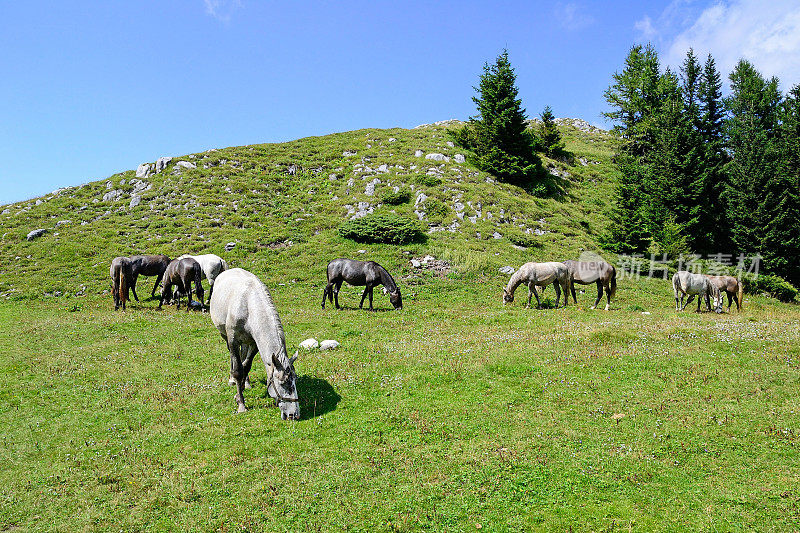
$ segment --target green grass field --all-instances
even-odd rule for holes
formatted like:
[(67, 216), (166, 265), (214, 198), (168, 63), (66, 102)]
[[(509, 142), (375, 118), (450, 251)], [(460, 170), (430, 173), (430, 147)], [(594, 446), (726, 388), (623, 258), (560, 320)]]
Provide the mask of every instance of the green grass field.
[[(564, 198), (540, 200), (465, 166), (444, 165), (439, 182), (419, 178), (435, 165), (413, 155), (414, 150), (449, 152), (442, 126), (410, 130), (367, 130), (276, 145), (230, 148), (195, 156), (198, 169), (151, 176), (140, 206), (128, 207), (129, 197), (101, 200), (106, 191), (129, 188), (133, 171), (12, 206), (0, 218), (0, 466), (0, 531), (432, 531), (797, 530), (800, 526), (800, 307), (746, 294), (743, 313), (676, 313), (668, 281), (622, 279), (611, 311), (591, 310), (593, 286), (566, 309), (523, 309), (524, 288), (513, 305), (502, 306), (500, 266), (577, 257), (582, 250), (596, 250), (596, 238), (607, 226), (614, 176), (610, 162), (614, 141), (608, 135), (563, 129), (575, 162), (545, 161), (568, 175)], [(249, 412), (236, 416), (233, 389), (227, 386), (229, 355), (207, 314), (163, 309), (151, 298), (116, 313), (108, 293), (108, 263), (116, 254), (213, 252), (258, 275), (271, 289), (292, 351), (307, 337), (339, 340), (339, 350), (302, 352), (296, 364), (303, 419), (285, 423), (266, 392), (264, 366), (253, 365), (253, 389), (245, 392)], [(426, 242), (402, 247), (358, 244), (337, 236), (336, 226), (348, 217), (347, 206), (366, 200), (377, 210), (412, 216), (419, 191), (439, 200), (436, 220), (425, 221), (426, 229), (460, 223), (458, 231), (433, 231)], [(376, 313), (356, 309), (362, 291), (345, 285), (339, 297), (346, 310), (320, 309), (326, 261), (340, 256), (375, 259), (388, 268), (403, 291), (403, 311), (392, 311), (387, 297), (375, 290)], [(410, 204), (383, 206), (375, 198), (390, 190), (388, 183), (414, 191)], [(449, 273), (413, 268), (409, 259), (429, 254), (451, 263)], [(391, 172), (361, 179), (359, 164), (377, 165), (392, 164)], [(531, 228), (541, 229), (528, 249), (512, 245)], [(140, 278), (137, 293), (148, 296), (153, 278)], [(365, 182), (379, 178), (375, 196), (363, 195)], [(298, 161), (302, 171), (289, 179), (284, 167)], [(26, 233), (44, 227), (46, 236), (27, 242)], [(371, 161), (341, 155), (352, 149)], [(222, 250), (227, 241), (238, 242), (232, 252)], [(467, 205), (459, 218), (456, 201)]]

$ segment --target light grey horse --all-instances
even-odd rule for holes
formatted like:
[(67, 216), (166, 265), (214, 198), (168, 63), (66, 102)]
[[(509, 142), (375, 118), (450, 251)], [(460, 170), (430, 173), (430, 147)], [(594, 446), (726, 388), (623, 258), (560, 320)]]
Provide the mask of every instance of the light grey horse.
[(538, 309), (542, 306), (535, 286), (544, 287), (553, 283), (556, 293), (556, 307), (559, 307), (561, 293), (563, 289), (565, 297), (564, 306), (566, 307), (568, 300), (569, 272), (567, 267), (564, 263), (556, 262), (537, 263), (529, 262), (521, 266), (511, 277), (507, 285), (503, 290), (503, 303), (510, 303), (514, 301), (514, 293), (519, 284), (526, 284), (529, 289), (528, 300), (526, 308), (530, 308), (531, 297), (535, 295)]
[(177, 259), (186, 258), (191, 258), (195, 260), (199, 263), (203, 274), (209, 282), (209, 303), (213, 293), (214, 283), (219, 274), (228, 269), (226, 261), (215, 254), (192, 255), (184, 254)]
[(299, 400), (296, 385), (296, 375), (293, 364), (297, 357), (297, 352), (291, 359), (287, 355), (284, 333), (281, 322), (268, 290), (256, 276), (246, 270), (235, 268), (221, 273), (216, 280), (217, 289), (210, 300), (210, 313), (212, 321), (227, 344), (231, 361), (231, 375), (237, 387), (236, 400), (238, 413), (246, 411), (243, 393), (255, 354), (260, 353), (267, 372), (267, 391), (279, 407), (283, 419), (300, 420)]
[(602, 260), (594, 261), (580, 261), (568, 260), (563, 262), (568, 268), (570, 276), (570, 280), (569, 287), (575, 304), (577, 304), (576, 295), (574, 283), (585, 285), (596, 283), (598, 291), (597, 299), (591, 309), (595, 309), (602, 298), (604, 290), (606, 295), (607, 303), (604, 310), (608, 311), (610, 306), (610, 302), (616, 290), (616, 271), (614, 267), (608, 263)]
[[(700, 274), (696, 274), (685, 271), (678, 271), (673, 277), (672, 282), (676, 304), (676, 311), (682, 311), (697, 295), (698, 299), (697, 313), (699, 312), (703, 298), (705, 299), (708, 311), (712, 311), (710, 300), (712, 297), (714, 301), (714, 310), (717, 314), (722, 312), (722, 300), (719, 290), (716, 285), (709, 280), (707, 276)], [(683, 300), (687, 294), (689, 297), (684, 305)]]

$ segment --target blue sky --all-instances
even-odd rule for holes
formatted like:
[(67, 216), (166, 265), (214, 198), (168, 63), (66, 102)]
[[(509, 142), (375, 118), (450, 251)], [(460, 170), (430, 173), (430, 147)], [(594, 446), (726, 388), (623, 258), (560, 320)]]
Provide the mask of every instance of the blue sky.
[(35, 197), (56, 189), (103, 178), (165, 155), (180, 155), (217, 147), (279, 141), (368, 127), (408, 127), (450, 118), (466, 119), (475, 112), (472, 96), (484, 63), (508, 48), (523, 103), (532, 118), (549, 104), (557, 116), (577, 117), (602, 126), (606, 106), (602, 94), (633, 43), (654, 42), (665, 64), (677, 65), (690, 45), (702, 56), (711, 51), (725, 75), (739, 57), (749, 57), (764, 74), (780, 76), (783, 90), (800, 81), (800, 1), (714, 0), (629, 1), (387, 2), (315, 2), (231, 0), (41, 2), (32, 0), (0, 4), (0, 205)]

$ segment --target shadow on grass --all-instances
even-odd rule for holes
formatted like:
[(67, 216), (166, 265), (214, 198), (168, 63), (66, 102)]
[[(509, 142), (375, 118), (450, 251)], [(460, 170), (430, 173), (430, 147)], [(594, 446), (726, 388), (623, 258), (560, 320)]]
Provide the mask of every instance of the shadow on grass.
[(335, 410), (341, 398), (327, 381), (323, 379), (302, 375), (298, 376), (296, 384), (300, 401), (301, 420), (309, 420)]

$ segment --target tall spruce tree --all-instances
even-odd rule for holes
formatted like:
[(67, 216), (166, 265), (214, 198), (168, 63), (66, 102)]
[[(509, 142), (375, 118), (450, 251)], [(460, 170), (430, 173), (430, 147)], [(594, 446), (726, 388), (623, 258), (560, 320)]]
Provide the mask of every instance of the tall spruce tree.
[(611, 215), (612, 222), (609, 233), (602, 238), (604, 246), (619, 253), (643, 252), (652, 238), (648, 200), (650, 172), (647, 156), (651, 153), (654, 143), (652, 126), (656, 111), (660, 106), (659, 81), (660, 77), (658, 55), (652, 46), (635, 45), (630, 50), (625, 60), (623, 71), (613, 74), (613, 84), (603, 93), (612, 110), (603, 114), (615, 123), (614, 129), (621, 137), (620, 151), (615, 156), (615, 164), (621, 175), (615, 189), (616, 198)]
[(725, 166), (727, 208), (731, 238), (738, 252), (752, 254), (760, 251), (762, 238), (767, 232), (770, 218), (769, 207), (763, 200), (770, 180), (779, 172), (780, 151), (778, 142), (779, 108), (781, 100), (777, 78), (766, 80), (747, 60), (741, 60), (730, 75), (731, 95), (724, 101), (729, 113), (725, 126), (727, 146), (732, 158)]
[(694, 187), (695, 192), (700, 201), (691, 209), (692, 224), (688, 231), (693, 235), (695, 250), (702, 253), (719, 253), (730, 248), (730, 236), (727, 228), (725, 216), (727, 202), (724, 193), (724, 175), (723, 171), (727, 156), (724, 148), (723, 129), (724, 108), (721, 89), (722, 82), (713, 57), (709, 53), (700, 75), (697, 94), (699, 117), (697, 129), (702, 152)]
[(555, 117), (550, 106), (546, 106), (540, 116), (542, 122), (540, 127), (539, 138), (540, 144), (542, 149), (545, 154), (551, 157), (562, 155), (565, 150), (565, 145), (555, 122)]
[(781, 106), (778, 140), (780, 148), (780, 164), (777, 173), (768, 181), (763, 202), (763, 211), (768, 217), (766, 229), (761, 241), (761, 252), (764, 258), (765, 267), (770, 271), (787, 279), (794, 284), (800, 283), (800, 264), (797, 259), (800, 255), (800, 84), (792, 88)]
[(480, 169), (498, 176), (502, 180), (529, 187), (539, 193), (545, 193), (536, 185), (541, 185), (542, 171), (541, 161), (534, 151), (535, 139), (531, 131), (527, 130), (525, 109), (521, 105), (516, 84), (516, 76), (508, 57), (508, 51), (504, 50), (492, 65), (486, 63), (476, 91), (480, 94), (473, 98), (478, 110), (478, 115), (471, 118), (466, 126), (453, 135), (457, 143), (471, 152), (470, 159)]

